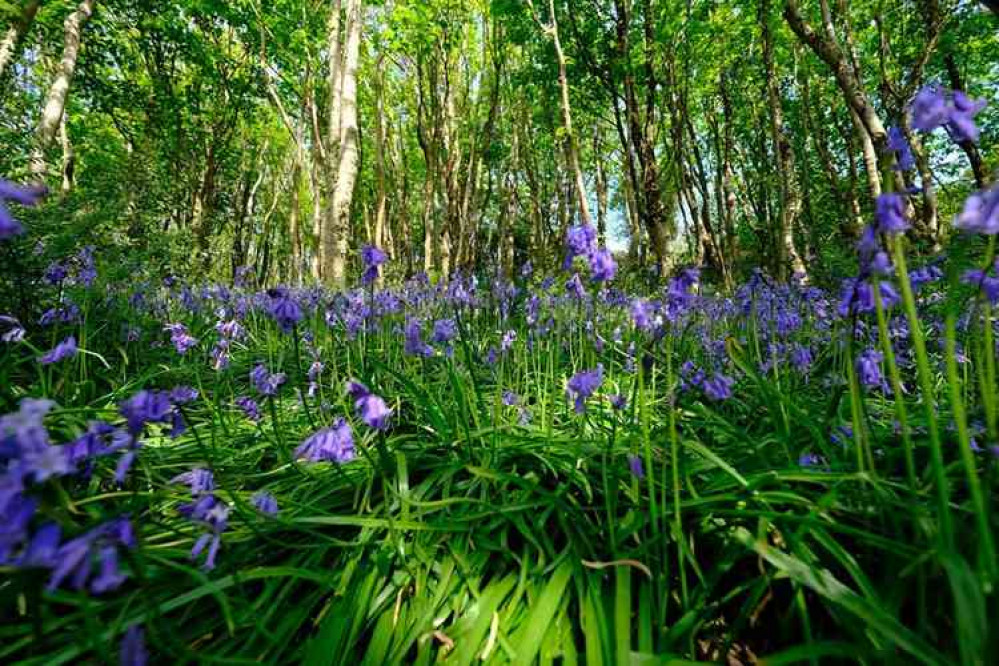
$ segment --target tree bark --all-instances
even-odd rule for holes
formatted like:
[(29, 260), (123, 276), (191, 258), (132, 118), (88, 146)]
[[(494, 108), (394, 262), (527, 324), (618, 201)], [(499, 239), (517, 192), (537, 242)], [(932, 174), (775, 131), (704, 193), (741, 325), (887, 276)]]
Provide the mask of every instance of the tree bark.
[(20, 14), (4, 34), (3, 38), (0, 42), (0, 77), (2, 77), (14, 60), (21, 41), (30, 29), (42, 0), (28, 0), (21, 9)]
[(794, 233), (802, 207), (802, 202), (797, 180), (794, 151), (784, 126), (782, 103), (778, 87), (778, 81), (773, 52), (773, 42), (770, 24), (770, 0), (761, 0), (760, 18), (766, 92), (770, 114), (770, 129), (778, 170), (778, 178), (780, 186), (781, 210), (777, 235), (779, 240), (778, 253), (780, 257), (779, 268), (781, 277), (786, 278), (788, 267), (794, 274), (807, 277), (805, 266), (795, 244)]
[(82, 30), (93, 12), (94, 0), (82, 0), (77, 9), (68, 16), (64, 23), (64, 43), (62, 59), (57, 69), (55, 78), (50, 88), (37, 130), (36, 144), (31, 161), (31, 171), (36, 180), (42, 182), (46, 179), (47, 165), (45, 153), (53, 142), (65, 109), (68, 94), (75, 70), (80, 48)]
[(577, 140), (573, 128), (567, 72), (567, 61), (562, 47), (554, 4), (554, 0), (549, 0), (548, 5), (550, 21), (547, 25), (541, 21), (532, 0), (527, 0), (536, 21), (544, 33), (552, 39), (556, 54), (563, 130), (565, 134), (565, 150), (573, 180), (581, 223), (589, 226), (593, 226), (583, 175), (580, 164)]
[(346, 285), (346, 267), (350, 226), (350, 214), (358, 168), (357, 74), (362, 20), (362, 0), (349, 0), (348, 7), (346, 52), (344, 58), (340, 105), (340, 147), (335, 179), (335, 183), (329, 183), (332, 195), (324, 217), (322, 247), (322, 279), (329, 285), (341, 288)]

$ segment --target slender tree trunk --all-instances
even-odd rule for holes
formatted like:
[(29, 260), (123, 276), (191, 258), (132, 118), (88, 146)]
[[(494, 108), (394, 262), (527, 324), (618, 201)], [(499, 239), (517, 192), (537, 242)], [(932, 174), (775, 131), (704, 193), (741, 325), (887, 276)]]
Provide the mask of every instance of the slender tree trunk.
[(584, 178), (580, 164), (577, 140), (573, 128), (567, 71), (567, 61), (562, 46), (554, 4), (554, 0), (549, 0), (548, 7), (551, 22), (547, 25), (542, 22), (534, 7), (533, 0), (528, 0), (535, 19), (544, 32), (552, 39), (555, 50), (558, 69), (562, 123), (565, 136), (565, 147), (567, 159), (572, 176), (581, 222), (589, 227), (593, 225), (592, 217), (590, 213)]
[(47, 166), (45, 154), (53, 142), (66, 106), (66, 101), (75, 70), (81, 43), (81, 32), (93, 12), (94, 0), (82, 0), (75, 11), (68, 16), (64, 23), (64, 43), (62, 59), (57, 69), (55, 78), (50, 88), (37, 130), (36, 143), (31, 162), (31, 171), (36, 180), (43, 182), (46, 178)]
[(807, 277), (805, 266), (795, 244), (794, 233), (801, 210), (802, 202), (797, 183), (794, 151), (784, 126), (782, 103), (779, 91), (773, 52), (773, 43), (770, 24), (770, 0), (762, 0), (760, 12), (763, 58), (765, 67), (766, 91), (770, 112), (772, 141), (777, 162), (781, 199), (780, 227), (777, 232), (779, 243), (778, 249), (780, 258), (779, 264), (780, 276), (787, 277), (788, 267), (794, 274)]
[(341, 91), (341, 140), (335, 184), (331, 183), (332, 197), (327, 209), (324, 222), (322, 278), (327, 284), (342, 288), (346, 283), (346, 267), (350, 227), (350, 212), (358, 170), (357, 74), (362, 20), (362, 0), (350, 0), (348, 6), (347, 40)]
[(65, 112), (60, 120), (59, 129), (59, 134), (62, 151), (62, 180), (61, 193), (64, 198), (69, 193), (75, 184), (75, 153), (67, 131)]
[(19, 15), (5, 33), (0, 43), (0, 79), (4, 75), (8, 68), (13, 62), (17, 53), (18, 46), (30, 28), (41, 3), (41, 0), (28, 0), (22, 7)]

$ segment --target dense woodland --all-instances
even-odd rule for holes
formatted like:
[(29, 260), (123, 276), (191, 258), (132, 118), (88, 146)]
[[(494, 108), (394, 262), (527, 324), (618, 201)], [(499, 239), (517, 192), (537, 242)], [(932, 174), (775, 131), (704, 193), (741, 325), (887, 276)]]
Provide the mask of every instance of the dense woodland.
[(878, 163), (893, 125), (912, 143), (914, 162), (896, 177), (896, 186), (921, 188), (913, 210), (920, 247), (938, 248), (965, 193), (984, 184), (996, 163), (997, 105), (978, 116), (982, 139), (953, 146), (944, 137), (915, 134), (904, 110), (919, 89), (931, 81), (994, 100), (999, 38), (995, 17), (981, 4), (943, 0), (714, 3), (641, 0), (480, 0), (148, 2), (3, 2), (8, 26), (0, 49), (2, 172), (16, 180), (43, 180), (60, 195), (43, 213), (54, 239), (86, 240), (158, 270), (194, 270), (208, 278), (231, 278), (240, 266), (253, 266), (260, 284), (343, 283), (362, 244), (385, 247), (397, 273), (442, 276), (462, 268), (510, 274), (528, 260), (540, 266), (558, 263), (556, 246), (575, 221), (590, 221), (631, 268), (667, 271), (688, 263), (703, 265), (724, 285), (758, 266), (777, 276), (805, 271), (828, 275), (840, 268), (883, 186)]
[(884, 664), (999, 665), (999, 6), (995, 0), (687, 0), (0, 0), (0, 509), (0, 664), (202, 664), (619, 666)]

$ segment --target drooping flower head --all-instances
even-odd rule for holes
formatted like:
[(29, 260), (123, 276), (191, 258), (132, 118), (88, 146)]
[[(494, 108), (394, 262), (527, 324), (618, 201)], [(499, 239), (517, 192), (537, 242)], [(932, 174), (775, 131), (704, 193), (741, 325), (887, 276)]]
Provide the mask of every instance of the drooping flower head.
[(914, 158), (909, 144), (903, 132), (897, 126), (893, 126), (888, 129), (887, 144), (887, 149), (893, 152), (896, 158), (896, 162), (893, 166), (894, 170), (904, 171), (911, 170), (915, 165)]
[(266, 515), (272, 516), (277, 515), (279, 510), (277, 500), (271, 493), (264, 491), (260, 491), (251, 496), (251, 503), (257, 510)]
[(387, 254), (379, 248), (373, 245), (365, 245), (362, 250), (361, 255), (364, 266), (364, 270), (361, 279), (362, 284), (368, 285), (374, 282), (379, 276), (379, 267), (385, 263), (388, 259)]
[(214, 476), (210, 470), (202, 468), (197, 468), (183, 473), (173, 478), (168, 482), (171, 484), (182, 484), (188, 486), (192, 496), (196, 497), (210, 492), (214, 490)]
[(295, 457), (313, 462), (332, 461), (342, 465), (354, 459), (355, 455), (354, 440), (349, 424), (340, 417), (332, 426), (318, 431), (307, 438), (295, 451)]
[(605, 248), (600, 248), (591, 253), (589, 260), (592, 280), (599, 282), (606, 282), (612, 280), (616, 273), (617, 265), (611, 252)]
[(37, 359), (40, 364), (53, 364), (72, 357), (76, 355), (78, 350), (76, 340), (74, 336), (69, 336), (43, 355)]
[(0, 241), (5, 240), (24, 233), (24, 227), (12, 216), (7, 207), (7, 202), (14, 202), (24, 206), (35, 206), (47, 193), (47, 189), (41, 186), (19, 186), (0, 178)]
[(183, 355), (198, 343), (197, 339), (190, 335), (185, 325), (181, 323), (173, 323), (165, 325), (164, 330), (170, 332), (171, 336), (171, 342), (174, 346), (178, 354)]
[(921, 131), (929, 132), (943, 126), (955, 142), (978, 142), (979, 130), (974, 121), (974, 116), (986, 106), (985, 100), (973, 100), (961, 91), (950, 92), (937, 84), (929, 84), (919, 91), (910, 106), (910, 111), (913, 127)]
[(286, 375), (283, 373), (271, 373), (262, 363), (258, 363), (250, 373), (250, 379), (255, 388), (261, 395), (269, 397), (276, 395), (278, 390), (286, 381)]
[(989, 189), (974, 193), (966, 200), (962, 211), (955, 219), (954, 226), (967, 232), (994, 235), (999, 233), (999, 184)]
[(349, 381), (346, 386), (346, 391), (355, 401), (355, 408), (358, 415), (370, 428), (382, 430), (389, 428), (389, 420), (392, 414), (392, 410), (388, 408), (384, 400), (380, 397), (371, 393), (367, 386), (357, 381)]
[(563, 266), (563, 270), (569, 270), (575, 257), (580, 257), (589, 258), (590, 254), (596, 250), (596, 242), (597, 236), (596, 231), (592, 226), (585, 224), (581, 224), (569, 228), (566, 233), (565, 243), (567, 252)]
[(866, 387), (880, 387), (883, 382), (880, 366), (883, 356), (881, 353), (873, 349), (867, 349), (859, 355), (856, 361), (856, 366), (858, 377), (862, 385)]
[(586, 409), (585, 401), (599, 388), (603, 381), (603, 367), (601, 363), (595, 369), (582, 371), (573, 376), (567, 383), (567, 396), (574, 400), (574, 408), (577, 413), (584, 413)]
[(899, 234), (907, 230), (910, 225), (906, 218), (905, 201), (902, 195), (896, 192), (890, 192), (879, 195), (876, 200), (876, 217), (879, 231), (889, 235)]
[(283, 287), (277, 287), (268, 291), (270, 302), (268, 310), (282, 331), (286, 333), (291, 332), (293, 328), (303, 317), (302, 309), (294, 297), (288, 289)]

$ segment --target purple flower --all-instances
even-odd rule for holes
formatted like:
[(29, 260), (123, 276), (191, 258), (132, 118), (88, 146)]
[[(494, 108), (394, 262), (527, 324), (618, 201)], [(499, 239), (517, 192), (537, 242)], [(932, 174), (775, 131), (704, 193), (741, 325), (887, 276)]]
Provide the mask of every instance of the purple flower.
[(256, 389), (261, 395), (270, 397), (276, 395), (278, 390), (286, 381), (286, 375), (283, 373), (270, 373), (262, 363), (258, 363), (250, 373), (250, 379)]
[(320, 430), (307, 438), (295, 451), (296, 458), (303, 459), (313, 462), (325, 461), (330, 460), (341, 464), (349, 462), (355, 458), (354, 439), (349, 425), (344, 419), (340, 418), (330, 427)]
[(246, 417), (253, 421), (258, 421), (261, 419), (261, 415), (259, 405), (251, 398), (247, 396), (240, 396), (234, 401), (236, 406), (241, 409)]
[(303, 317), (303, 313), (301, 308), (288, 289), (281, 287), (277, 287), (267, 292), (271, 300), (268, 310), (270, 314), (278, 324), (281, 330), (286, 333), (290, 332), (293, 328)]
[(880, 366), (883, 357), (881, 353), (873, 349), (868, 349), (861, 353), (856, 360), (856, 368), (861, 384), (867, 387), (877, 387), (881, 386), (883, 381)]
[(584, 298), (585, 294), (585, 289), (578, 273), (572, 276), (566, 283), (566, 293), (571, 295), (580, 300)]
[(361, 283), (367, 285), (372, 283), (378, 278), (379, 272), (379, 267), (387, 261), (388, 257), (384, 251), (373, 245), (365, 245), (361, 254), (364, 267), (364, 271), (361, 278)]
[(706, 396), (711, 400), (716, 401), (721, 401), (726, 400), (732, 397), (732, 388), (736, 382), (733, 379), (721, 373), (718, 373), (703, 381), (702, 387)]
[(411, 317), (407, 319), (404, 331), (405, 342), (404, 349), (405, 353), (411, 355), (428, 357), (433, 355), (433, 349), (422, 340), (422, 325), (420, 320)]
[(626, 397), (622, 394), (618, 393), (610, 396), (609, 399), (612, 406), (615, 410), (620, 411), (624, 410), (627, 406), (627, 402)]
[(346, 387), (347, 392), (355, 401), (355, 408), (357, 413), (368, 426), (374, 429), (381, 430), (387, 429), (392, 410), (388, 408), (384, 400), (380, 397), (371, 393), (369, 389), (362, 383), (354, 381), (349, 381)]
[(567, 253), (563, 266), (563, 270), (569, 270), (576, 256), (588, 257), (596, 248), (596, 230), (590, 225), (582, 224), (568, 229), (565, 241)]
[(174, 323), (165, 325), (164, 330), (171, 332), (171, 341), (175, 348), (178, 354), (183, 355), (198, 343), (198, 340), (189, 334), (184, 324), (180, 323)]
[(972, 118), (986, 106), (985, 100), (972, 100), (964, 92), (956, 90), (949, 94), (947, 90), (936, 84), (930, 84), (918, 92), (910, 107), (913, 127), (924, 132), (930, 132), (943, 125), (954, 141), (961, 142), (965, 141), (978, 142), (979, 131)]
[(40, 364), (53, 364), (72, 357), (76, 355), (77, 351), (77, 344), (74, 336), (70, 336), (55, 346), (55, 347), (37, 359)]
[(502, 403), (506, 406), (516, 406), (520, 404), (520, 399), (517, 394), (510, 390), (505, 390), (502, 395)]
[(879, 195), (876, 200), (876, 216), (878, 224), (878, 230), (889, 235), (901, 233), (908, 229), (910, 225), (905, 216), (905, 201), (902, 195), (893, 192)]
[(616, 273), (617, 265), (611, 252), (604, 248), (595, 250), (590, 256), (589, 260), (592, 279), (597, 282), (606, 282), (612, 280)]
[(92, 573), (92, 563), (94, 559), (99, 559), (100, 567), (98, 575), (91, 583), (90, 590), (96, 594), (114, 590), (122, 584), (126, 578), (120, 571), (117, 548), (122, 547), (132, 549), (135, 545), (134, 533), (131, 524), (127, 518), (120, 518), (104, 524), (61, 545), (53, 557), (52, 573), (48, 585), (49, 590), (57, 589), (68, 577), (75, 589), (83, 589)]
[(640, 480), (644, 479), (645, 475), (643, 462), (641, 457), (633, 454), (628, 454), (629, 469), (631, 474), (636, 478)]
[(887, 149), (895, 153), (896, 158), (896, 162), (892, 169), (903, 171), (910, 170), (915, 166), (914, 159), (910, 146), (903, 133), (898, 127), (893, 126), (888, 129)]
[(824, 461), (820, 456), (814, 453), (807, 452), (802, 454), (799, 458), (798, 461), (799, 466), (808, 468), (822, 465)]
[(509, 351), (512, 347), (517, 338), (517, 333), (513, 330), (508, 330), (503, 334), (500, 345), (500, 351), (503, 352)]
[(18, 221), (13, 218), (8, 209), (6, 203), (12, 201), (24, 206), (35, 206), (48, 191), (42, 186), (19, 186), (0, 178), (0, 240), (5, 240), (24, 233), (24, 228)]
[(14, 343), (22, 341), (26, 332), (17, 319), (13, 317), (4, 315), (0, 315), (0, 324), (6, 325), (7, 329), (0, 336), (0, 341), (7, 343)]
[(966, 199), (962, 212), (955, 218), (954, 227), (970, 232), (991, 235), (999, 234), (999, 184), (990, 189), (974, 193)]
[(257, 510), (266, 515), (275, 516), (279, 510), (276, 498), (271, 494), (265, 491), (260, 491), (251, 496), (251, 503)]
[(173, 407), (167, 393), (163, 391), (142, 390), (120, 404), (120, 412), (126, 419), (130, 433), (135, 437), (141, 432), (144, 425), (148, 423), (163, 423), (172, 419)]
[(636, 299), (631, 302), (630, 313), (632, 321), (635, 327), (642, 330), (650, 330), (652, 326), (652, 309), (648, 302), (642, 299)]
[(586, 411), (585, 401), (599, 388), (603, 381), (603, 366), (600, 363), (595, 369), (582, 371), (573, 376), (567, 383), (567, 397), (574, 399), (574, 408), (577, 413), (582, 413)]
[(979, 131), (973, 120), (974, 116), (984, 108), (987, 104), (985, 100), (971, 100), (963, 92), (955, 90), (953, 94), (953, 99), (949, 122), (946, 127), (954, 139), (959, 142), (963, 141), (978, 142)]
[(949, 109), (944, 89), (936, 84), (930, 84), (921, 89), (916, 95), (911, 104), (909, 109), (912, 121), (912, 125), (915, 129), (926, 132), (930, 132), (946, 123), (949, 118)]
[(177, 386), (172, 389), (169, 394), (169, 398), (172, 403), (176, 405), (181, 405), (190, 403), (197, 399), (199, 392), (194, 388), (187, 386)]
[(127, 630), (121, 644), (120, 653), (120, 666), (145, 666), (148, 662), (148, 653), (145, 646), (143, 629), (138, 625), (132, 625)]
[(203, 468), (197, 468), (181, 474), (173, 478), (168, 482), (171, 484), (182, 484), (188, 486), (193, 497), (199, 496), (210, 492), (214, 490), (214, 479), (211, 471)]
[(454, 339), (457, 335), (457, 326), (455, 320), (451, 319), (441, 319), (435, 321), (431, 341), (437, 344), (446, 343)]

